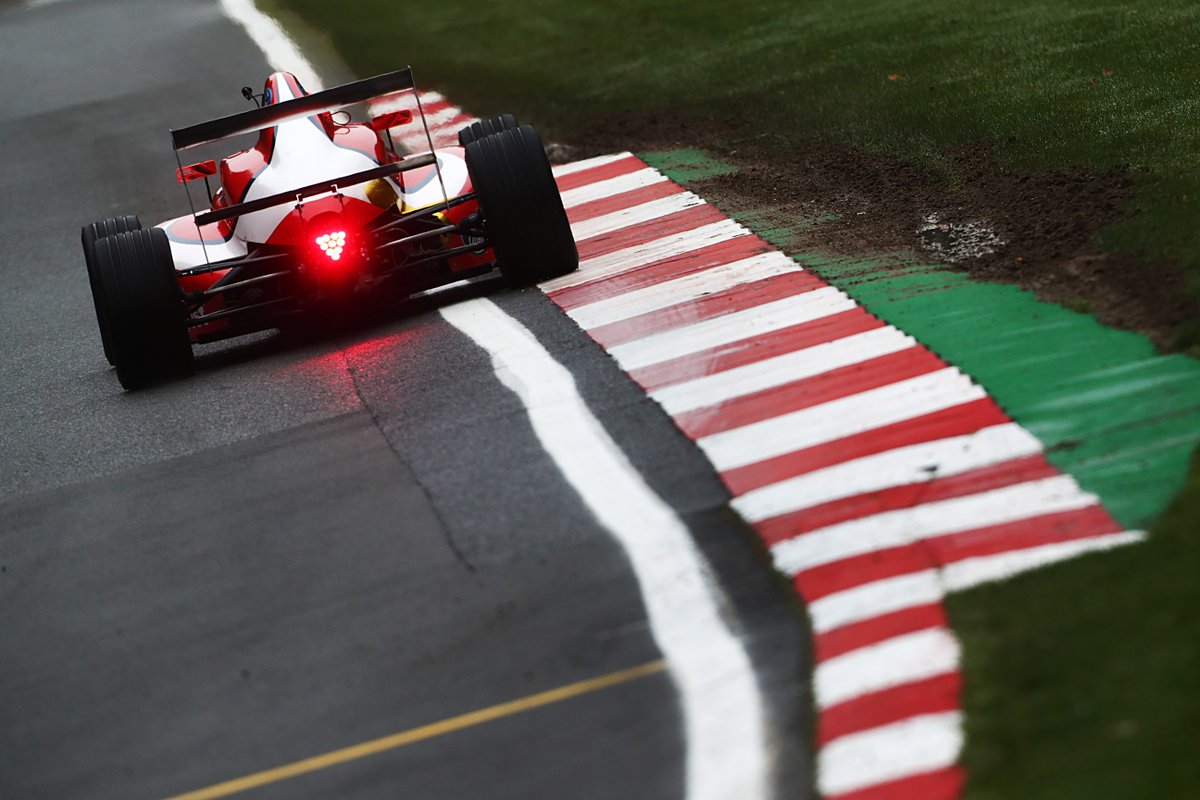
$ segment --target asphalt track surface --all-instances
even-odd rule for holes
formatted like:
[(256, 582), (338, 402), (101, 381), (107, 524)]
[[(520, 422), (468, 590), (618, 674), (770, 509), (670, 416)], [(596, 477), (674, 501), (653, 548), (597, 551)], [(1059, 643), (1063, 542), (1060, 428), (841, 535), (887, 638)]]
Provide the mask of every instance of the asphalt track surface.
[[(426, 305), (380, 323), (318, 336), (271, 335), (201, 350), (195, 378), (140, 393), (123, 394), (101, 353), (77, 235), (83, 222), (135, 211), (147, 225), (184, 211), (166, 130), (242, 109), (239, 86), (260, 84), (268, 69), (256, 47), (210, 1), (67, 2), (0, 5), (0, 180), (2, 424), (0, 444), (0, 798), (150, 798), (183, 792), (659, 659), (626, 558), (547, 458), (516, 396), (495, 378), (485, 353)], [(681, 798), (685, 749), (676, 695), (667, 674), (659, 674), (255, 790), (253, 797)], [(770, 574), (705, 461), (613, 363), (537, 291), (491, 289), (491, 296), (572, 372), (588, 405), (649, 483), (686, 521), (731, 599), (769, 707), (778, 796), (803, 797), (809, 787), (806, 632), (786, 590)]]

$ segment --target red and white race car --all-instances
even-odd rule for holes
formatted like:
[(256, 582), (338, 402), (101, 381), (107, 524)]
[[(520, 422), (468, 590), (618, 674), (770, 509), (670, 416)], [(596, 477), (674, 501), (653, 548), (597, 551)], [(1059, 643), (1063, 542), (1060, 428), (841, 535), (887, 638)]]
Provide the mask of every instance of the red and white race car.
[[(192, 213), (143, 230), (136, 216), (116, 217), (83, 227), (82, 243), (104, 350), (123, 388), (134, 389), (191, 371), (192, 345), (282, 326), (366, 298), (392, 300), (498, 269), (514, 286), (562, 275), (578, 267), (578, 251), (540, 139), (531, 125), (518, 126), (510, 114), (473, 124), (459, 132), (460, 147), (434, 149), (410, 68), (309, 94), (289, 72), (271, 73), (261, 95), (242, 89), (258, 108), (170, 132), (176, 152), (257, 133), (252, 146), (220, 159), (178, 166), (177, 179), (184, 184)], [(390, 129), (416, 122), (419, 115), (430, 150), (402, 155), (392, 143)], [(355, 124), (345, 106), (392, 109)], [(209, 201), (198, 209), (186, 184), (203, 180)]]

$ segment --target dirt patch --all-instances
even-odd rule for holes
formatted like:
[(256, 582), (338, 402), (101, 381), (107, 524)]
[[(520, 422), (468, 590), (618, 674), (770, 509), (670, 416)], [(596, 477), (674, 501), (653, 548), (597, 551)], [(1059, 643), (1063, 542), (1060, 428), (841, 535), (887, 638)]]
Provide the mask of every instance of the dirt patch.
[(1186, 289), (1183, 271), (1176, 263), (1146, 263), (1134, 253), (1099, 252), (1092, 241), (1101, 229), (1129, 214), (1134, 182), (1126, 169), (1099, 171), (1081, 167), (1032, 175), (1000, 166), (985, 146), (963, 147), (944, 152), (933, 170), (878, 154), (811, 143), (781, 157), (755, 141), (748, 130), (738, 131), (714, 119), (711, 124), (681, 127), (671, 119), (640, 120), (628, 115), (592, 127), (586, 141), (576, 143), (581, 156), (637, 144), (638, 149), (703, 148), (740, 169), (737, 174), (714, 178), (689, 186), (727, 211), (754, 211), (774, 227), (794, 230), (788, 245), (795, 250), (823, 250), (843, 254), (908, 250), (981, 279), (1015, 284), (1035, 292), (1041, 299), (1091, 313), (1106, 324), (1140, 332), (1165, 351), (1174, 348), (1181, 325), (1200, 317), (1200, 304)]

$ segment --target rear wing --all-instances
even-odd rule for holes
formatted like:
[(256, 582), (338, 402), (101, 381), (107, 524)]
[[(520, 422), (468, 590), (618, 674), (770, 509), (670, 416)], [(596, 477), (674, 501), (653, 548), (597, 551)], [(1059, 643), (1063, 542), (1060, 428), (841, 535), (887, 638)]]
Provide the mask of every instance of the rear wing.
[(338, 109), (385, 95), (415, 89), (411, 67), (378, 76), (356, 81), (301, 97), (171, 131), (174, 148), (178, 151), (257, 131), (286, 122)]
[(338, 190), (339, 186), (350, 186), (430, 165), (435, 167), (445, 203), (449, 202), (429, 131), (410, 67), (370, 78), (355, 81), (308, 95), (170, 131), (181, 177), (185, 172), (179, 153), (183, 150), (262, 130), (283, 123), (404, 92), (412, 92), (425, 130), (429, 152), (377, 167), (230, 206), (198, 213), (185, 186), (196, 225), (201, 226), (291, 202), (300, 202), (303, 198)]

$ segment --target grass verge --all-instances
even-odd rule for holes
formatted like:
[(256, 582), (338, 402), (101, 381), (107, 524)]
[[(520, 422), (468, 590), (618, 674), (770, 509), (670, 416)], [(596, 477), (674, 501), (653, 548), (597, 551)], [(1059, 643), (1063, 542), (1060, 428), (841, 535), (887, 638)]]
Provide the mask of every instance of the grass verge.
[(1200, 780), (1200, 632), (1200, 545), (1196, 521), (1200, 518), (1200, 451), (1193, 458), (1187, 489), (1155, 525), (1148, 542), (1107, 555), (1090, 556), (949, 598), (948, 607), (964, 646), (966, 683), (968, 798), (996, 800), (1003, 798), (1105, 799), (1193, 797)]

